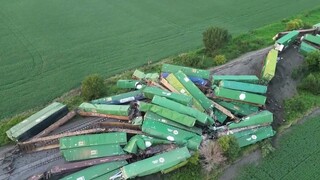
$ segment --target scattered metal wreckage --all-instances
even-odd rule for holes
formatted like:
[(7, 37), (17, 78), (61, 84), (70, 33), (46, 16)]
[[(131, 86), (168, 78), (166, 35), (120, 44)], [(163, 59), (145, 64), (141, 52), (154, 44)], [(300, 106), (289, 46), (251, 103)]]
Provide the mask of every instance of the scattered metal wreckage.
[[(12, 150), (12, 155), (18, 151), (26, 153), (54, 149), (59, 149), (60, 153), (52, 155), (39, 163), (48, 163), (57, 159), (65, 158), (64, 164), (56, 165), (45, 172), (29, 177), (29, 179), (47, 179), (53, 176), (69, 173), (64, 179), (128, 179), (147, 175), (158, 172), (167, 173), (185, 165), (192, 153), (200, 148), (205, 134), (213, 140), (223, 136), (231, 135), (235, 137), (240, 147), (244, 147), (273, 136), (277, 133), (272, 128), (273, 114), (265, 109), (267, 86), (274, 76), (279, 54), (296, 41), (300, 41), (300, 52), (304, 54), (320, 48), (320, 36), (314, 33), (319, 32), (319, 24), (312, 29), (279, 33), (274, 48), (267, 55), (263, 65), (260, 79), (253, 75), (212, 75), (210, 71), (167, 64), (163, 64), (161, 73), (147, 73), (137, 70), (133, 73), (132, 79), (117, 81), (117, 87), (129, 90), (127, 92), (82, 103), (77, 110), (68, 112), (66, 105), (55, 102), (16, 125), (6, 132), (8, 137), (17, 143), (16, 149)], [(50, 134), (56, 129), (73, 119), (76, 115), (96, 117), (96, 119), (80, 123), (75, 127), (56, 134)], [(7, 173), (15, 172), (12, 166), (13, 158), (3, 158), (2, 163), (9, 163)], [(33, 167), (38, 166), (36, 161)]]

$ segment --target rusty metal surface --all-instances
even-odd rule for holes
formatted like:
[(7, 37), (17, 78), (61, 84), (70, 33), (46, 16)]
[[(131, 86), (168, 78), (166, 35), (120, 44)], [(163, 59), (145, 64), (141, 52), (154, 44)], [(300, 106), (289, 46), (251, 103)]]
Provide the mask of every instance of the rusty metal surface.
[(127, 116), (122, 116), (112, 115), (102, 114), (90, 112), (78, 111), (76, 112), (82, 116), (96, 117), (100, 117), (109, 118), (121, 120), (129, 121), (129, 117)]
[(117, 156), (112, 156), (100, 158), (89, 160), (77, 162), (64, 164), (55, 166), (50, 169), (49, 171), (51, 175), (53, 175), (67, 172), (71, 171), (75, 169), (83, 168), (103, 163), (117, 161), (124, 160), (132, 158), (132, 155), (121, 155)]
[(101, 122), (100, 124), (99, 122), (99, 127), (102, 128), (110, 128), (108, 127), (117, 128), (123, 128), (135, 130), (141, 130), (140, 126), (134, 125), (128, 123), (116, 122)]
[(144, 134), (142, 131), (129, 129), (115, 128), (106, 128), (106, 131), (109, 132), (125, 132), (129, 134)]

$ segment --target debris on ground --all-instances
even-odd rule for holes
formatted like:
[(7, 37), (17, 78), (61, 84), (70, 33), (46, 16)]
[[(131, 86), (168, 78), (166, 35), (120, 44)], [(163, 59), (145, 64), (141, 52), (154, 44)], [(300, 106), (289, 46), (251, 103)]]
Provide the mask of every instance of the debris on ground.
[[(62, 179), (127, 179), (144, 176), (158, 172), (166, 173), (185, 165), (192, 154), (200, 148), (204, 138), (216, 141), (219, 137), (233, 135), (241, 148), (273, 136), (277, 133), (272, 128), (273, 114), (266, 109), (268, 83), (273, 79), (280, 53), (297, 41), (301, 42), (300, 49), (301, 54), (320, 49), (320, 37), (315, 33), (319, 31), (319, 26), (315, 25), (313, 29), (279, 33), (277, 37), (282, 36), (276, 42), (274, 49), (270, 50), (264, 62), (260, 78), (253, 75), (223, 75), (211, 74), (209, 70), (204, 70), (167, 64), (163, 64), (161, 72), (147, 73), (137, 70), (133, 74), (131, 79), (119, 80), (116, 86), (129, 91), (115, 96), (106, 97), (82, 103), (76, 111), (69, 112), (66, 106), (59, 103), (53, 103), (10, 129), (7, 134), (10, 139), (17, 141), (18, 149), (22, 152), (33, 152), (59, 148), (59, 152), (52, 159), (64, 158), (64, 163), (55, 165), (48, 170), (30, 177), (29, 179), (47, 179), (53, 176), (69, 174)], [(84, 123), (83, 127), (71, 132), (65, 132), (51, 136), (50, 133), (76, 116), (76, 114), (83, 116), (98, 117), (95, 121)], [(303, 31), (304, 35), (298, 39)]]

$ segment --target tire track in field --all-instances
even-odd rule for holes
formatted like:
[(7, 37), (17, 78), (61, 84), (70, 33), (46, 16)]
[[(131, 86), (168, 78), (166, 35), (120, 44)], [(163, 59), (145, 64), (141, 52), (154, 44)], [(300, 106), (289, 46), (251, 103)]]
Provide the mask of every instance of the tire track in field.
[[(0, 17), (2, 17), (3, 22), (8, 29), (11, 33), (21, 44), (28, 53), (29, 55), (32, 59), (32, 67), (34, 68), (31, 68), (33, 76), (36, 76), (42, 73), (43, 66), (44, 64), (44, 60), (41, 54), (35, 47), (28, 39), (24, 34), (14, 23), (12, 19), (8, 16), (6, 16), (5, 12), (0, 11)], [(28, 80), (26, 79), (21, 82), (24, 83)]]

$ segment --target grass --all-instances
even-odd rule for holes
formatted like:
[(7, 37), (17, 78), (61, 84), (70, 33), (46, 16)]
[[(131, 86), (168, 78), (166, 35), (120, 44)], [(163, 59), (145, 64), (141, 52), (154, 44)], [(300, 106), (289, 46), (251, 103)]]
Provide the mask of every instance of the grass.
[(319, 172), (318, 168), (320, 157), (320, 142), (316, 140), (320, 138), (320, 130), (319, 132), (320, 124), (320, 117), (316, 117), (306, 121), (303, 125), (299, 125), (292, 127), (292, 130), (290, 131), (282, 137), (281, 137), (279, 142), (280, 146), (275, 152), (263, 160), (261, 164), (256, 167), (250, 166), (246, 168), (241, 171), (241, 175), (239, 179), (317, 179), (319, 176)]
[(0, 119), (13, 115), (38, 106), (42, 106), (64, 93), (79, 86), (82, 79), (89, 74), (98, 73), (107, 78), (123, 71), (141, 66), (150, 60), (157, 61), (163, 58), (201, 47), (201, 33), (210, 25), (225, 27), (231, 31), (234, 35), (248, 31), (299, 13), (319, 5), (318, 0), (308, 0), (292, 3), (288, 0), (281, 1), (273, 0), (260, 0), (254, 1), (248, 0), (236, 1), (232, 0), (218, 1), (203, 0), (199, 1), (186, 0), (168, 1), (133, 0), (105, 1), (81, 1), (71, 0), (67, 1), (57, 0), (53, 1), (41, 0), (20, 1), (16, 0), (8, 1), (0, 0), (1, 5), (0, 10), (0, 74)]

